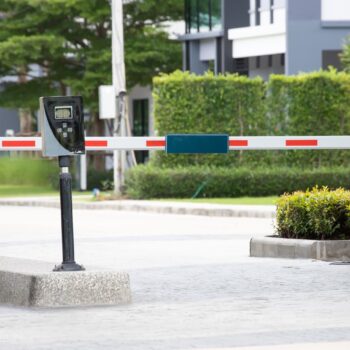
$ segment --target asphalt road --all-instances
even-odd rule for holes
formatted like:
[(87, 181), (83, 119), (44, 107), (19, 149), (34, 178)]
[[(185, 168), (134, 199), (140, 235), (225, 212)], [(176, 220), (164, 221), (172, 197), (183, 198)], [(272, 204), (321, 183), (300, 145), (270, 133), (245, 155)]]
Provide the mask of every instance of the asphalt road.
[[(133, 304), (120, 307), (75, 308), (57, 309), (30, 309), (0, 306), (0, 350), (83, 349), (140, 349), (144, 350), (191, 349), (222, 350), (261, 346), (265, 349), (332, 349), (350, 349), (350, 266), (332, 266), (327, 263), (311, 261), (249, 258), (249, 239), (253, 236), (260, 236), (273, 233), (272, 219), (253, 219), (151, 214), (114, 211), (77, 210), (75, 214), (76, 256), (77, 263), (110, 267), (128, 271), (131, 277)], [(17, 207), (0, 207), (0, 255), (60, 262), (60, 212), (56, 209)]]

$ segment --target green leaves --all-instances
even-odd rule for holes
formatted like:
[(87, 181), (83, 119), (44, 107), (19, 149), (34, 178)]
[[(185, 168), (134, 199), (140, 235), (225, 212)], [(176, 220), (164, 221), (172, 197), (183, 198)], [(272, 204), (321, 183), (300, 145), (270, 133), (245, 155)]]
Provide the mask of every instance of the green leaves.
[(350, 192), (340, 188), (332, 191), (327, 187), (320, 188), (316, 187), (310, 191), (302, 192), (295, 192), (291, 194), (284, 194), (277, 202), (277, 231), (280, 236), (286, 238), (298, 238), (324, 240), (327, 239), (350, 239)]
[(25, 157), (27, 158), (13, 157), (0, 157), (0, 171), (1, 185), (27, 185), (36, 186), (44, 188), (47, 188), (51, 186), (53, 182), (52, 180), (57, 178), (57, 166), (53, 161), (45, 159), (33, 158)]
[[(138, 166), (133, 168), (128, 172), (126, 177), (127, 193), (133, 198), (191, 198), (199, 187), (205, 182), (208, 182), (200, 193), (200, 197), (248, 197), (279, 195), (288, 192), (290, 193), (299, 189), (305, 190), (319, 184), (320, 186), (328, 184), (330, 188), (349, 187), (350, 168), (339, 168), (301, 169), (290, 167), (226, 167), (204, 166), (190, 166), (170, 168), (161, 168), (147, 164), (147, 166)], [(205, 155), (197, 155), (199, 160)]]
[[(263, 101), (265, 89), (264, 83), (260, 78), (252, 79), (243, 76), (233, 75), (223, 75), (215, 76), (211, 73), (199, 76), (185, 72), (177, 71), (169, 75), (163, 75), (154, 79), (155, 119), (155, 127), (159, 135), (165, 135), (171, 133), (226, 133), (230, 135), (263, 135), (265, 122), (264, 105)], [(196, 165), (221, 166), (241, 163), (245, 159), (250, 159), (250, 154), (235, 152), (228, 155), (209, 155), (202, 157), (195, 155), (168, 155), (157, 153), (152, 160), (153, 164), (170, 167), (181, 165)]]
[[(44, 82), (43, 87), (48, 88), (46, 95), (54, 89), (61, 94), (65, 94), (67, 86), (71, 86), (73, 94), (83, 94), (86, 108), (95, 116), (98, 110), (98, 85), (111, 84), (111, 5), (109, 0), (1, 0), (0, 5), (0, 13), (4, 14), (0, 21), (0, 76), (21, 76), (20, 83), (6, 85), (0, 100), (0, 106), (23, 107), (23, 102), (28, 103), (27, 108), (37, 104), (39, 95), (34, 96), (30, 81)], [(124, 6), (124, 26), (127, 84), (129, 88), (137, 84), (145, 85), (151, 83), (153, 76), (163, 72), (169, 72), (181, 67), (181, 43), (168, 39), (168, 34), (164, 31), (163, 23), (170, 20), (178, 20), (182, 15), (182, 2), (175, 0), (165, 1), (145, 0), (133, 2)], [(32, 72), (33, 63), (45, 77), (39, 77)], [(20, 85), (21, 99), (13, 94), (16, 84)]]
[(43, 78), (31, 80), (23, 84), (9, 83), (5, 85), (7, 87), (0, 94), (0, 105), (9, 108), (28, 108), (33, 112), (38, 109), (38, 97), (46, 95), (50, 95), (52, 96), (59, 95), (60, 92), (57, 86), (55, 86), (47, 79), (44, 76)]
[[(350, 135), (350, 75), (332, 70), (291, 76), (272, 75), (269, 82), (265, 83), (261, 80), (234, 75), (216, 76), (210, 73), (203, 76), (196, 76), (187, 72), (179, 72), (155, 78), (154, 87), (156, 129), (159, 135), (165, 135), (169, 133), (227, 133), (231, 135), (261, 136), (266, 135)], [(251, 151), (233, 152), (226, 156), (172, 156), (156, 153), (152, 160), (154, 165), (170, 167), (196, 165), (237, 166), (297, 166), (310, 168), (331, 165), (347, 165), (350, 160), (349, 151), (331, 150), (318, 151), (312, 150), (301, 151)]]
[(16, 67), (27, 66), (30, 64), (35, 64), (44, 65), (46, 61), (58, 56), (61, 56), (64, 51), (64, 38), (50, 35), (22, 36), (11, 36), (5, 41), (0, 43), (0, 60), (1, 64), (9, 67), (18, 66)]
[(125, 45), (125, 57), (127, 72), (127, 84), (129, 88), (137, 84), (144, 85), (152, 84), (152, 78), (162, 72), (164, 73), (171, 72), (179, 68), (181, 63), (181, 46), (178, 42), (169, 40), (168, 34), (161, 30), (151, 27), (146, 27), (142, 30), (134, 30), (132, 29), (125, 34), (128, 35)]

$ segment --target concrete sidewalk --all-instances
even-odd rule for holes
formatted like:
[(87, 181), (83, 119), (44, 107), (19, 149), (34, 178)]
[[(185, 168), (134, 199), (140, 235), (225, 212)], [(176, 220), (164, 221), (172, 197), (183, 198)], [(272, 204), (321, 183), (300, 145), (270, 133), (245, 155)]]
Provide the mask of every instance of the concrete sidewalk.
[[(275, 218), (275, 206), (271, 205), (227, 205), (203, 203), (152, 201), (140, 200), (116, 200), (89, 202), (81, 202), (77, 196), (74, 200), (74, 209), (117, 210), (156, 213), (186, 215), (195, 215), (219, 217), (236, 217), (259, 218)], [(55, 208), (59, 207), (59, 197), (50, 197), (0, 198), (0, 206), (19, 206), (40, 207)]]

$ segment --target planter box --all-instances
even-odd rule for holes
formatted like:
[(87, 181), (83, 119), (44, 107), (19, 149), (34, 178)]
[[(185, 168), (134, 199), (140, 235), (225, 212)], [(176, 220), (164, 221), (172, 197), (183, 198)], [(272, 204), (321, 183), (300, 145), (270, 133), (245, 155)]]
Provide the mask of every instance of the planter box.
[(257, 238), (252, 238), (250, 242), (250, 257), (257, 257), (283, 258), (296, 259), (314, 259), (326, 261), (350, 261), (350, 240), (331, 240), (323, 241), (299, 239), (291, 239), (279, 238), (275, 236), (271, 237)]

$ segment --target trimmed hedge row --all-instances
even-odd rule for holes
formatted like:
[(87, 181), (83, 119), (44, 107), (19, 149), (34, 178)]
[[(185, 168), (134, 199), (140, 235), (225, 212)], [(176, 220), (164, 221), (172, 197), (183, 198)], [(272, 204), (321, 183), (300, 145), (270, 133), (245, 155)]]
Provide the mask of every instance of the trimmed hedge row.
[[(350, 135), (350, 75), (343, 72), (329, 71), (322, 71), (291, 76), (272, 75), (267, 86), (267, 118), (270, 124), (269, 133), (277, 135)], [(299, 151), (292, 153), (279, 154), (275, 162), (303, 166), (312, 164), (314, 166), (349, 164), (350, 156), (349, 151), (327, 150), (325, 151)]]
[(320, 240), (333, 239), (350, 239), (350, 192), (340, 188), (334, 191), (330, 191), (327, 187), (321, 189), (315, 188), (310, 191), (302, 192), (300, 191), (282, 196), (277, 203), (277, 232), (280, 237), (287, 238), (312, 239)]
[[(265, 95), (265, 85), (261, 78), (250, 79), (244, 76), (230, 75), (221, 75), (215, 76), (211, 73), (199, 76), (186, 72), (177, 71), (172, 74), (155, 78), (153, 91), (154, 101), (155, 128), (159, 136), (174, 133), (226, 133), (232, 135), (264, 135), (267, 129), (263, 99)], [(222, 166), (236, 164), (242, 161), (242, 152), (231, 153), (229, 157), (225, 155), (167, 155), (158, 151), (152, 158), (152, 162), (167, 167), (199, 165)]]
[(46, 187), (44, 186), (52, 186), (54, 182), (58, 183), (57, 166), (53, 161), (40, 158), (24, 157), (0, 157), (0, 185), (30, 185)]
[[(252, 79), (235, 75), (215, 76), (209, 73), (203, 76), (178, 71), (172, 74), (154, 78), (154, 91), (155, 127), (158, 135), (165, 135), (171, 133), (225, 133), (238, 136), (289, 135), (350, 135), (350, 75), (342, 72), (326, 71), (290, 76), (272, 75), (269, 82), (265, 84), (260, 78)], [(350, 151), (322, 150), (324, 151), (248, 151), (232, 152), (228, 155), (167, 155), (161, 152), (155, 153), (151, 159), (151, 163), (157, 166), (171, 167), (199, 165), (204, 166), (269, 166), (273, 165), (284, 166), (313, 166), (318, 167), (350, 164)]]
[(141, 165), (129, 170), (126, 177), (126, 192), (129, 197), (136, 199), (163, 198), (191, 198), (197, 193), (197, 197), (231, 197), (280, 195), (284, 193), (311, 188), (317, 185), (333, 188), (341, 187), (350, 188), (350, 168), (333, 168), (301, 169), (282, 167), (284, 168), (257, 168), (253, 170), (246, 168), (219, 168), (197, 167), (171, 168), (158, 168), (148, 165)]

